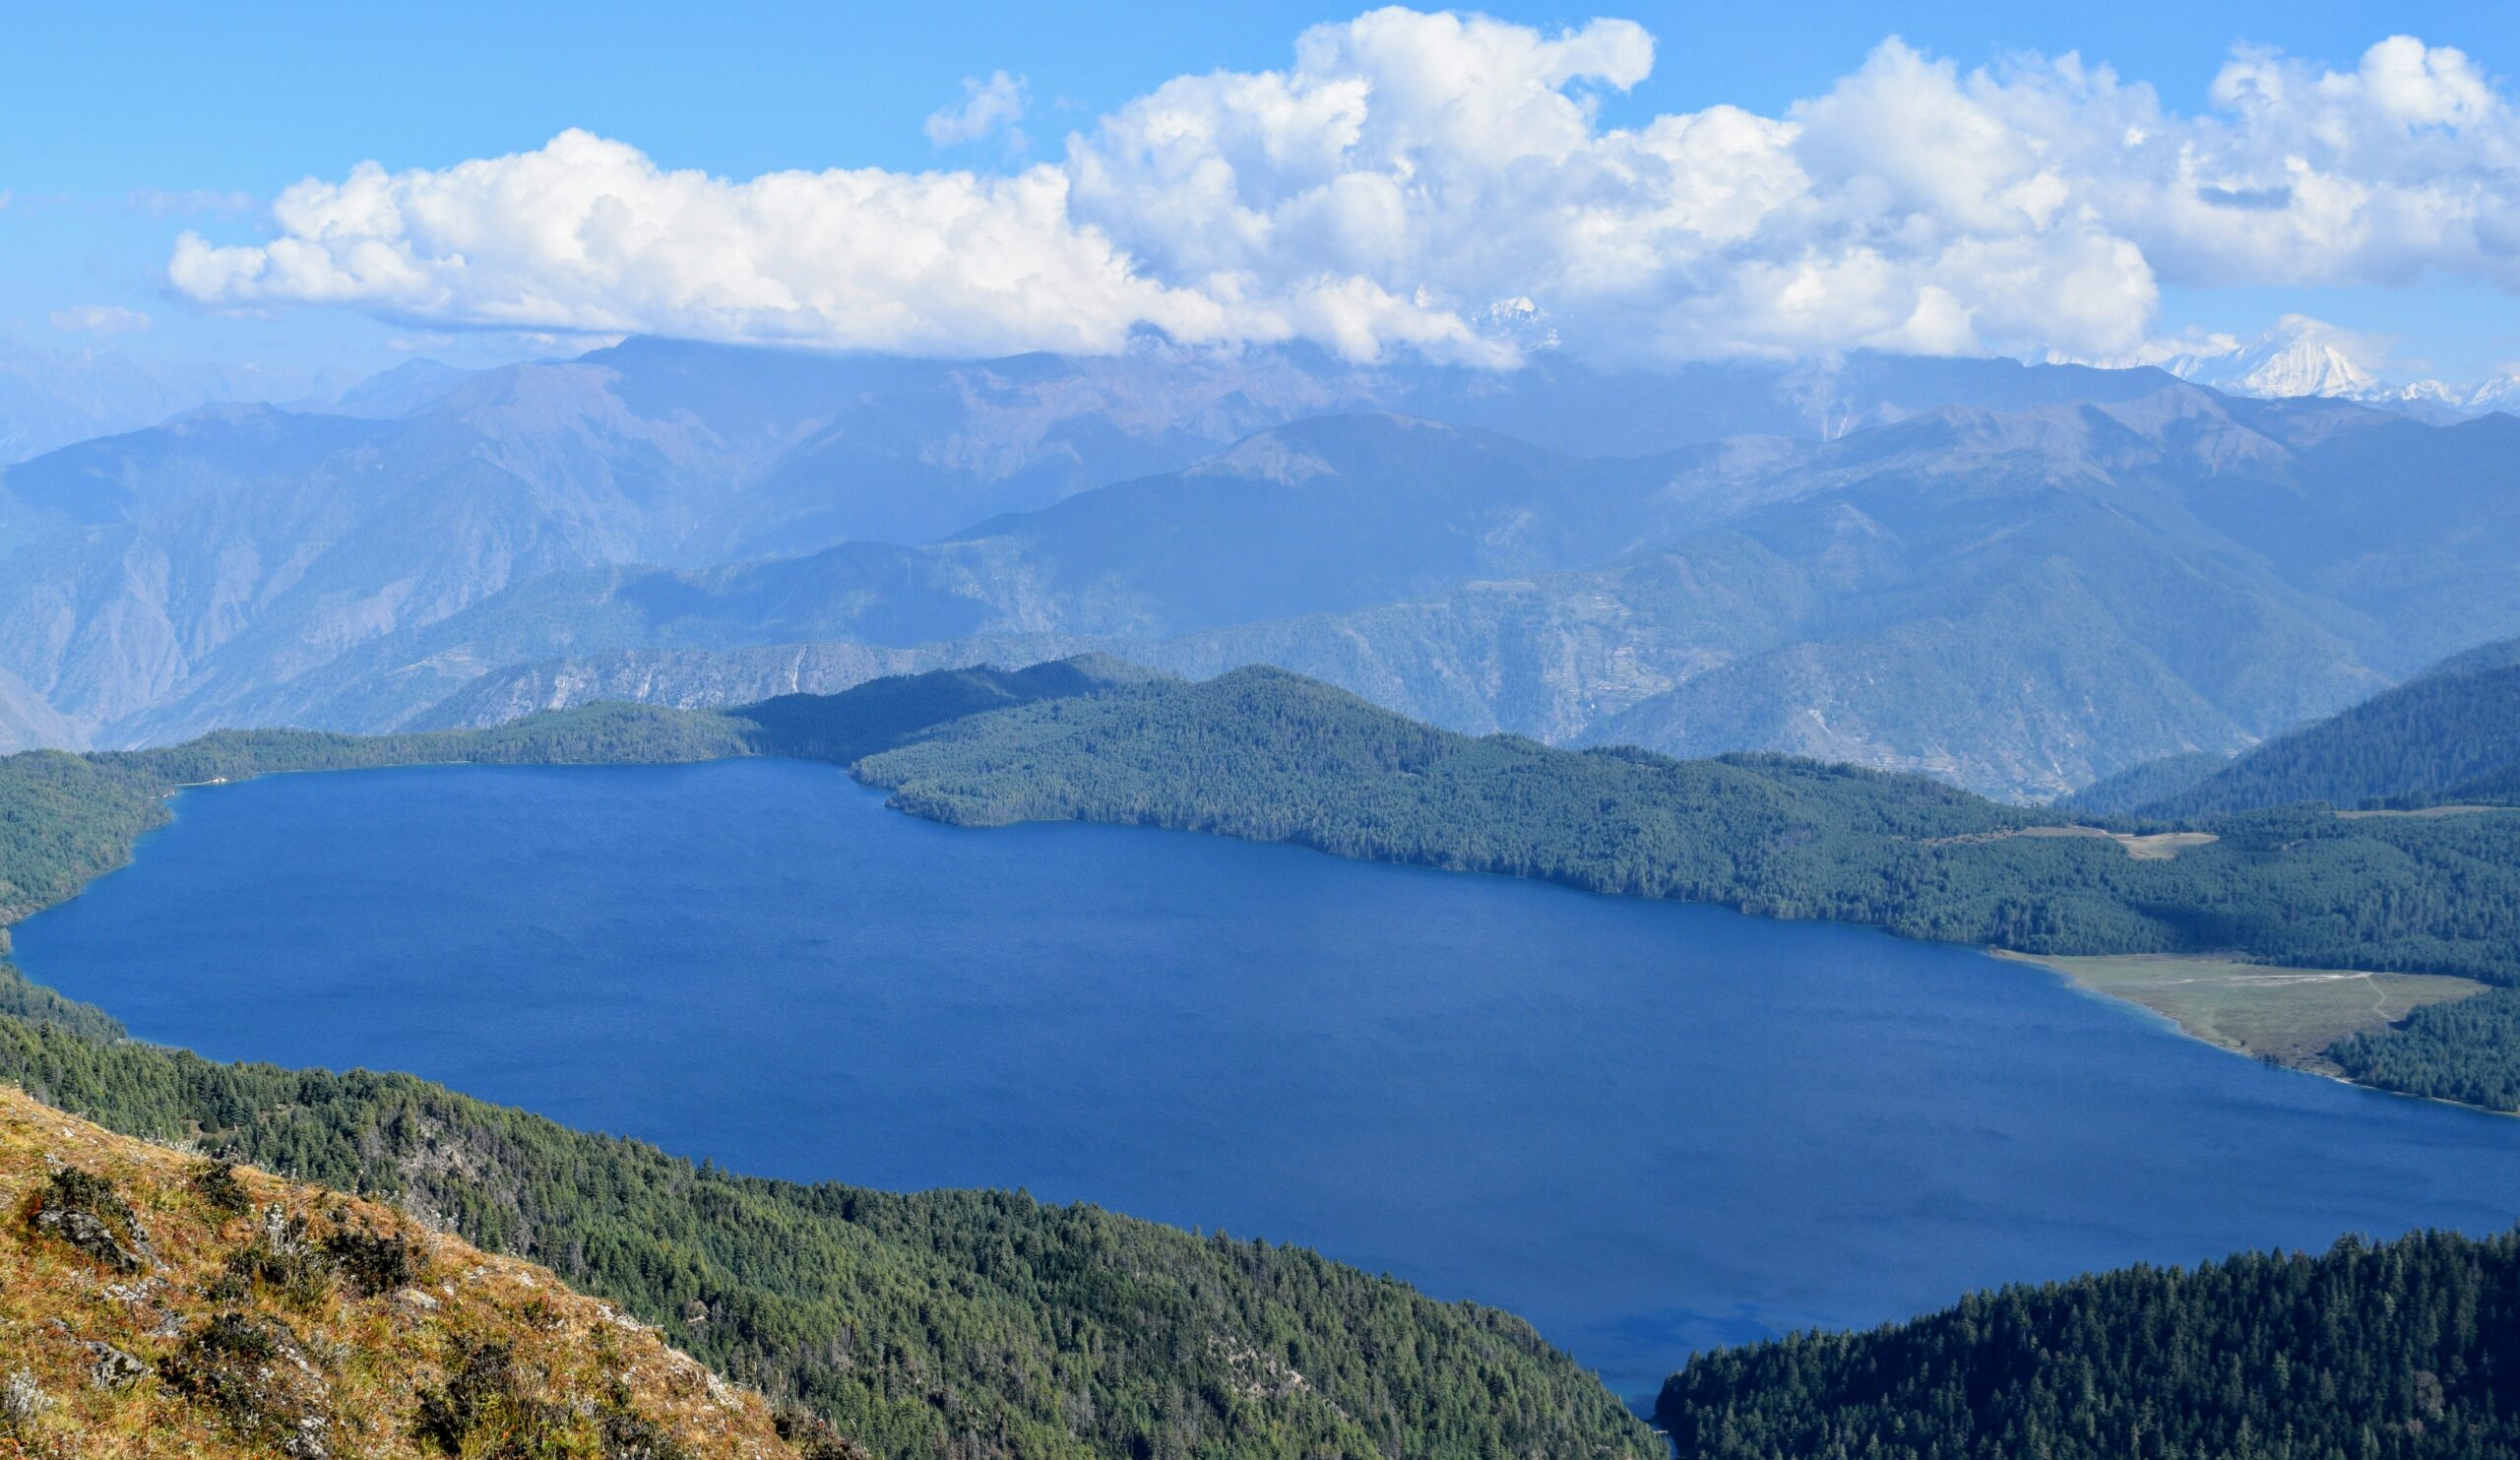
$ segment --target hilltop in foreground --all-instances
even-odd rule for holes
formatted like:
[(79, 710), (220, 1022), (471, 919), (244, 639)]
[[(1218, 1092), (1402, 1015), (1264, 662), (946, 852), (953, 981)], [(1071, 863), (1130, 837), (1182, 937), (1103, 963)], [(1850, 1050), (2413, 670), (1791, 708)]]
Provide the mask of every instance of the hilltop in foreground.
[(788, 1442), (760, 1396), (728, 1385), (609, 1305), (568, 1291), (547, 1271), (429, 1231), (396, 1210), (113, 1134), (0, 1086), (0, 1454), (360, 1457), (497, 1454), (695, 1460), (705, 1457), (862, 1457), (865, 1452), (820, 1432)]

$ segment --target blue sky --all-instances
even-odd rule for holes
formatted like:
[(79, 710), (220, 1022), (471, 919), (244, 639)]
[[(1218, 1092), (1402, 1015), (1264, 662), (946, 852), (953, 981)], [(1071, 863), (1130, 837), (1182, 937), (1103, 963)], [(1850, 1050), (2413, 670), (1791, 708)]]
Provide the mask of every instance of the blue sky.
[[(1059, 138), (1177, 75), (1285, 68), (1305, 26), (1353, 17), (1354, 8), (1280, 4), (995, 6), (937, 0), (917, 5), (751, 6), (717, 14), (680, 6), (172, 7), (20, 9), (0, 91), (0, 328), (52, 347), (99, 343), (96, 332), (55, 329), (53, 314), (87, 305), (147, 315), (152, 323), (109, 344), (146, 354), (378, 367), (414, 340), (455, 358), (528, 349), (508, 333), (478, 334), (396, 309), (296, 304), (217, 313), (169, 288), (165, 274), (174, 238), (188, 228), (220, 245), (265, 239), (272, 198), (299, 178), (342, 179), (357, 162), (434, 168), (535, 149), (571, 126), (632, 145), (663, 168), (695, 167), (738, 180), (779, 168), (965, 166), (998, 171), (1060, 153)], [(2021, 51), (2079, 54), (2155, 88), (2169, 110), (2193, 111), (2237, 43), (2343, 69), (2393, 31), (2462, 49), (2492, 79), (2520, 66), (2520, 6), (2248, 5), (2137, 1), (2101, 7), (1614, 4), (1600, 13), (1640, 22), (1657, 43), (1652, 74), (1630, 90), (1595, 89), (1607, 127), (1727, 102), (1771, 117), (1855, 72), (1888, 34), (1968, 69)], [(2250, 331), (2289, 311), (2398, 339), (2398, 360), (2470, 376), (2520, 356), (2520, 308), (2493, 283), (2428, 280), (2162, 286), (2161, 327)], [(1030, 154), (1011, 154), (1000, 136), (940, 150), (921, 122), (998, 69), (1026, 79)], [(1552, 32), (1593, 13), (1505, 3), (1485, 13)]]

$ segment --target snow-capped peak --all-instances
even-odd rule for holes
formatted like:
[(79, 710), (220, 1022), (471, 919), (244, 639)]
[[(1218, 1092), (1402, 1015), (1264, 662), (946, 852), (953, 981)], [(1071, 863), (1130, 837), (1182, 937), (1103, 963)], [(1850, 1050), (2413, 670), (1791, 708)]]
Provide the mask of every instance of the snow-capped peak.
[(2334, 344), (2313, 338), (2303, 337), (2247, 350), (2232, 362), (2236, 368), (2228, 386), (2248, 394), (2269, 397), (2362, 398), (2380, 389), (2378, 379), (2359, 365)]
[(2217, 336), (2203, 349), (2162, 362), (2172, 373), (2236, 394), (2284, 398), (2311, 397), (2362, 399), (2384, 389), (2373, 372), (2357, 359), (2353, 350), (2369, 350), (2370, 343), (2307, 317), (2291, 315), (2253, 345), (2244, 346), (2230, 336)]
[(2347, 400), (2399, 410), (2440, 423), (2498, 410), (2520, 413), (2520, 370), (2476, 385), (2450, 384), (2432, 378), (2400, 384), (2384, 383), (2364, 360), (2377, 360), (2384, 343), (2302, 316), (2290, 315), (2253, 345), (2244, 346), (2227, 334), (2194, 342), (2182, 353), (2167, 343), (2149, 359), (2176, 376), (2232, 394), (2270, 398), (2318, 398)]
[(2471, 413), (2508, 411), (2520, 414), (2520, 370), (2492, 378), (2474, 388), (2460, 404)]

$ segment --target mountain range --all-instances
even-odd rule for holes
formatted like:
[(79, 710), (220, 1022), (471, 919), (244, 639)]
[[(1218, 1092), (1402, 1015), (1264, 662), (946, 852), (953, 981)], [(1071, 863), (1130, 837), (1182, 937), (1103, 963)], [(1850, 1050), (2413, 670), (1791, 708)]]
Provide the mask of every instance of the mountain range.
[(355, 730), (473, 725), (600, 697), (694, 705), (842, 687), (880, 673), (1100, 651), (1201, 675), (1258, 661), (1318, 676), (1448, 728), (1697, 753), (1774, 748), (1939, 775), (1998, 795), (2049, 796), (2172, 752), (2228, 753), (2357, 701), (2478, 640), (2520, 632), (2520, 499), (2510, 479), (2520, 422), (2497, 414), (2442, 425), (2340, 401), (2236, 398), (2155, 371), (1857, 354), (1826, 368), (1722, 363), (1667, 374), (1604, 373), (1552, 358), (1509, 375), (1403, 363), (1363, 368), (1306, 349), (930, 362), (633, 340), (575, 359), (465, 375), (415, 364), (320, 406), (222, 405), (34, 457), (0, 476), (0, 745), (163, 742), (221, 725), (295, 724)]
[(2393, 410), (2438, 425), (2520, 406), (2520, 373), (2509, 370), (2478, 382), (2452, 383), (2430, 378), (2395, 383), (2383, 380), (2355, 356), (2328, 326), (2296, 316), (2256, 344), (2213, 353), (2184, 353), (2164, 362), (2164, 367), (2179, 377), (2233, 394), (2275, 399), (2315, 398), (2348, 400)]

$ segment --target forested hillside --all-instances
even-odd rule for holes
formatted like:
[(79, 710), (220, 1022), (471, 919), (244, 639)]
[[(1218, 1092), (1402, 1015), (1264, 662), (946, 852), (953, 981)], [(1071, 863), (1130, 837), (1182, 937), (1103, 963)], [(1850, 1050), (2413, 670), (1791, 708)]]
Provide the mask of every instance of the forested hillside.
[(2434, 1232), (2372, 1246), (2349, 1238), (2322, 1255), (2247, 1255), (2190, 1270), (2140, 1268), (1976, 1296), (1941, 1313), (1860, 1334), (1813, 1334), (1697, 1357), (1663, 1389), (1656, 1416), (1689, 1460), (1771, 1460), (1784, 1456), (1864, 1457), (1871, 1460), (2121, 1460), (2125, 1457), (2251, 1457), (2255, 1460), (2485, 1460), (2520, 1451), (2520, 1377), (2510, 1359), (2520, 1329), (2520, 1238), (2478, 1240)]
[(2515, 642), (2488, 647), (2310, 726), (2269, 741), (2189, 787), (2169, 792), (2141, 806), (2144, 815), (2194, 816), (2304, 801), (2323, 801), (2336, 806), (2403, 808), (2509, 799), (2520, 787), (2520, 663), (2511, 662)]
[(2144, 762), (2089, 785), (2053, 802), (2057, 808), (2101, 816), (2123, 816), (2139, 813), (2143, 808), (2185, 793), (2227, 766), (2232, 758), (2215, 752), (2191, 751)]
[(884, 1456), (1024, 1456), (1544, 1453), (1584, 1456), (1650, 1456), (1651, 1440), (1608, 1393), (1510, 1315), (1443, 1303), (1298, 1249), (1183, 1233), (1082, 1206), (1044, 1207), (1018, 1193), (937, 1192), (910, 1195), (751, 1179), (477, 1102), (409, 1077), (228, 1065), (41, 1021), (0, 1016), (0, 1077), (121, 1132), (188, 1140), (322, 1184), (388, 1195), (448, 1218), (468, 1239), (548, 1265), (579, 1289), (619, 1301), (732, 1376), (808, 1406)]

